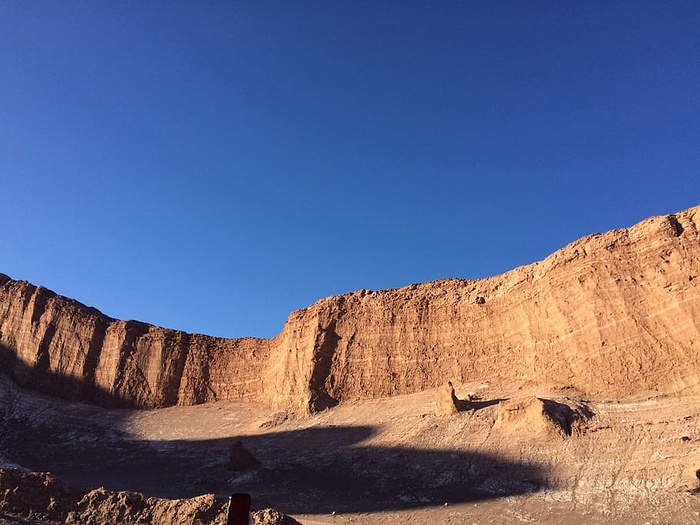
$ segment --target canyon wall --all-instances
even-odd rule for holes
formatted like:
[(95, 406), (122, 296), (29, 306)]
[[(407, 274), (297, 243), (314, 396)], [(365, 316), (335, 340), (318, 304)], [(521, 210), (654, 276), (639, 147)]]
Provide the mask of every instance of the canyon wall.
[(94, 309), (26, 282), (12, 280), (0, 273), (0, 360), (3, 370), (21, 385), (72, 399), (88, 399), (106, 406), (127, 406), (156, 407), (200, 403), (225, 398), (252, 398), (260, 391), (261, 375), (268, 360), (269, 341), (256, 339), (224, 339), (160, 328), (140, 322), (115, 320)]
[(314, 412), (349, 400), (414, 392), (452, 380), (500, 379), (572, 385), (591, 395), (617, 397), (656, 391), (674, 393), (698, 389), (700, 362), (700, 206), (677, 214), (650, 218), (632, 227), (588, 236), (570, 244), (542, 261), (490, 278), (478, 280), (451, 279), (381, 291), (361, 291), (323, 299), (307, 308), (293, 312), (279, 335), (272, 339), (223, 339), (174, 331), (132, 321), (120, 321), (43, 288), (0, 275), (0, 347), (3, 367), (18, 383), (68, 398), (87, 399), (106, 405), (156, 407), (230, 399), (255, 399), (276, 409), (291, 408)]

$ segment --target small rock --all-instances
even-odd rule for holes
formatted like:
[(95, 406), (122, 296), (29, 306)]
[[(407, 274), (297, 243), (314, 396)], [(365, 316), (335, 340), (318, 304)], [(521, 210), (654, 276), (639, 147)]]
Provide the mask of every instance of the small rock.
[(269, 508), (251, 512), (251, 521), (253, 525), (301, 525), (298, 521), (274, 509)]
[(237, 441), (229, 446), (229, 453), (230, 463), (229, 470), (236, 471), (244, 470), (258, 463), (257, 461), (253, 455), (252, 455), (241, 441)]

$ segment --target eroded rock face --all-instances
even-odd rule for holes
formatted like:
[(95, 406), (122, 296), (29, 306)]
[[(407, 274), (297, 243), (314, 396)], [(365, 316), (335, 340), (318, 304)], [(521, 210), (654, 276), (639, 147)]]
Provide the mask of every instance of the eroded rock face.
[(498, 405), (498, 414), (494, 431), (508, 435), (518, 434), (535, 438), (567, 437), (584, 433), (590, 420), (594, 417), (594, 414), (583, 401), (571, 399), (551, 399), (528, 396), (508, 400)]
[(193, 525), (225, 524), (225, 508), (224, 503), (217, 501), (212, 493), (189, 499), (170, 500), (146, 497), (139, 493), (131, 492), (112, 492), (101, 488), (89, 491), (68, 488), (50, 474), (30, 472), (19, 468), (0, 468), (0, 511), (16, 516), (55, 523), (78, 524), (102, 524), (106, 523), (168, 525), (182, 524)]
[[(307, 309), (293, 313), (270, 360), (275, 364), (266, 383), (277, 390), (273, 399), (286, 400), (300, 384), (338, 401), (410, 393), (442, 384), (447, 377), (461, 383), (484, 377), (571, 385), (591, 395), (618, 397), (649, 390), (677, 391), (698, 386), (700, 318), (700, 237), (698, 233), (700, 207), (676, 215), (653, 217), (633, 227), (585, 237), (569, 245), (540, 262), (515, 269), (500, 276), (474, 281), (453, 279), (376, 292), (363, 291), (324, 299)], [(298, 377), (304, 363), (322, 362), (326, 380), (309, 383)], [(325, 330), (332, 330), (333, 348), (326, 345), (321, 355), (313, 341)], [(476, 297), (484, 297), (483, 304), (477, 304)]]
[(131, 321), (119, 321), (39, 287), (0, 275), (0, 344), (5, 368), (19, 383), (71, 398), (85, 398), (107, 405), (129, 404), (145, 408), (198, 403), (220, 399), (257, 399), (277, 409), (321, 410), (347, 400), (415, 392), (437, 386), (447, 378), (462, 382), (483, 377), (565, 383), (593, 395), (617, 397), (650, 390), (677, 391), (697, 388), (699, 383), (700, 345), (700, 206), (678, 214), (648, 219), (631, 228), (591, 235), (574, 242), (540, 262), (515, 269), (500, 276), (475, 281), (452, 279), (375, 292), (365, 290), (320, 300), (312, 306), (292, 313), (281, 333), (273, 339), (221, 339), (169, 330)]
[[(61, 481), (49, 474), (28, 471), (20, 468), (0, 468), (0, 514), (44, 522), (89, 525), (97, 525), (117, 523), (125, 525), (224, 525), (226, 521), (226, 503), (217, 500), (212, 493), (185, 499), (167, 499), (147, 497), (138, 492), (110, 491), (100, 488), (88, 491), (67, 487)], [(251, 520), (254, 525), (298, 525), (298, 521), (274, 509), (265, 509), (251, 512)]]
[(37, 388), (47, 393), (75, 399), (88, 399), (106, 406), (158, 407), (193, 404), (228, 398), (246, 398), (259, 395), (261, 375), (269, 353), (269, 341), (255, 339), (223, 339), (165, 329), (135, 321), (121, 321), (110, 318), (73, 300), (58, 295), (49, 290), (0, 275), (0, 357), (4, 368), (20, 385)]

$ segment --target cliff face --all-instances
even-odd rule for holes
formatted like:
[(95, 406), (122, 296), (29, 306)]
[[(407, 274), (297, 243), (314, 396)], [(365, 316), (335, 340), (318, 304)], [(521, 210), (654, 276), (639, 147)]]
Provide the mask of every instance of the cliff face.
[(119, 321), (41, 288), (0, 275), (0, 342), (5, 368), (17, 382), (66, 397), (89, 399), (107, 405), (128, 404), (149, 407), (199, 403), (219, 399), (257, 399), (277, 408), (293, 407), (313, 412), (347, 400), (415, 392), (450, 380), (507, 379), (572, 385), (593, 395), (621, 396), (653, 390), (677, 392), (700, 385), (700, 234), (700, 206), (675, 215), (649, 218), (633, 227), (584, 237), (539, 262), (515, 269), (500, 276), (474, 281), (452, 279), (375, 292), (363, 291), (322, 299), (310, 307), (292, 313), (281, 333), (273, 339), (221, 339), (169, 330), (131, 321)]
[(154, 407), (199, 403), (224, 398), (248, 398), (260, 392), (261, 373), (268, 360), (268, 341), (252, 339), (229, 340), (165, 329), (134, 321), (122, 321), (109, 318), (98, 311), (39, 287), (0, 275), (0, 355), (4, 368), (19, 384), (73, 399), (89, 399), (107, 406), (128, 405)]

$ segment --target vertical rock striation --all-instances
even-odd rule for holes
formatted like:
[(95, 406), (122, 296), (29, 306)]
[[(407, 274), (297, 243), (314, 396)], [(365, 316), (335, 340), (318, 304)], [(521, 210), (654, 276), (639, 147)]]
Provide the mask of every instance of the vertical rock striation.
[(0, 274), (0, 348), (5, 370), (20, 384), (74, 399), (87, 399), (109, 406), (127, 405), (156, 407), (230, 399), (256, 399), (276, 408), (294, 407), (313, 413), (344, 401), (413, 392), (454, 380), (486, 378), (569, 384), (595, 395), (623, 396), (650, 390), (677, 392), (698, 387), (700, 363), (700, 206), (678, 214), (648, 219), (630, 228), (592, 235), (574, 242), (540, 262), (518, 268), (499, 276), (478, 280), (451, 279), (381, 291), (361, 291), (320, 300), (312, 306), (292, 313), (281, 333), (273, 339), (223, 339), (165, 329), (133, 321), (120, 321), (47, 290)]
[(257, 395), (260, 389), (262, 367), (267, 362), (268, 346), (267, 341), (250, 338), (229, 340), (165, 329), (139, 322), (114, 320), (94, 309), (26, 282), (14, 281), (3, 275), (0, 279), (0, 355), (4, 369), (18, 384), (73, 399), (88, 399), (106, 406), (126, 406), (155, 407), (201, 403), (218, 399), (247, 398)]

